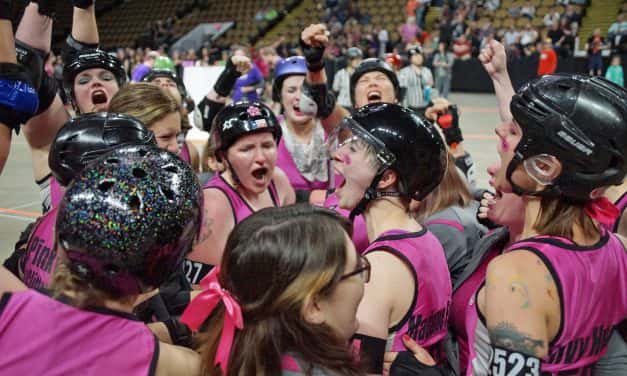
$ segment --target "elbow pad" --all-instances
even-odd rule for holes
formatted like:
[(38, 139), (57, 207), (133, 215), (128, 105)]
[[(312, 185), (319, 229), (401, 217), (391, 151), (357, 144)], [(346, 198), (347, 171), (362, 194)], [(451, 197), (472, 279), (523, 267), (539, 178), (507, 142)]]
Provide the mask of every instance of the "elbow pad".
[(31, 80), (25, 68), (19, 65), (10, 63), (0, 63), (0, 122), (19, 133), (20, 125), (26, 122), (34, 115), (38, 108), (39, 102), (35, 88), (31, 85)]
[(335, 107), (336, 99), (335, 95), (329, 90), (325, 84), (319, 84), (311, 85), (305, 81), (302, 86), (300, 100), (299, 104), (301, 111), (305, 114), (323, 119), (329, 116), (333, 111)]
[(230, 58), (228, 58), (224, 69), (218, 78), (213, 87), (215, 92), (219, 95), (223, 97), (227, 97), (231, 92), (237, 80), (242, 74), (236, 70), (235, 66)]
[(360, 360), (364, 365), (368, 374), (381, 374), (383, 370), (383, 363), (386, 345), (386, 340), (381, 338), (360, 334), (355, 334), (353, 337), (353, 344), (357, 346), (359, 350)]

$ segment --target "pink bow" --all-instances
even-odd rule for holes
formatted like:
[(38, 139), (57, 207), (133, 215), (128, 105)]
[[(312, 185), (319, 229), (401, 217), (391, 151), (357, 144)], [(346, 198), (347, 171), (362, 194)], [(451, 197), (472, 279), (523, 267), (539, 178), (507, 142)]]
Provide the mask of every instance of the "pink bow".
[(220, 285), (217, 278), (220, 269), (216, 266), (206, 277), (202, 279), (200, 284), (203, 291), (193, 300), (189, 304), (181, 317), (181, 321), (190, 327), (193, 331), (197, 331), (198, 329), (211, 313), (219, 302), (222, 301), (225, 307), (225, 315), (223, 328), (216, 354), (214, 364), (220, 366), (225, 375), (227, 372), (230, 353), (236, 328), (241, 330), (243, 327), (243, 319), (240, 306), (228, 291), (223, 289)]
[(585, 212), (592, 218), (603, 224), (610, 225), (614, 223), (618, 217), (620, 213), (617, 207), (612, 203), (605, 197), (601, 197), (592, 200), (586, 204), (585, 208)]

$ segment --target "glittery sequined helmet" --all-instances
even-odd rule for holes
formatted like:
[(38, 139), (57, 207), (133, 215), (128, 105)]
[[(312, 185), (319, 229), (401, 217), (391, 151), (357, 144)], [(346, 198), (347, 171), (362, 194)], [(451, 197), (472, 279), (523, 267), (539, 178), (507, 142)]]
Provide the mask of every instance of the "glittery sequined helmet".
[(69, 186), (59, 207), (56, 225), (56, 243), (58, 248), (67, 255), (69, 270), (83, 280), (117, 297), (138, 294), (161, 284), (180, 266), (184, 257), (191, 249), (201, 224), (202, 198), (201, 186), (191, 168), (176, 155), (152, 146), (124, 146), (104, 156), (86, 168)]

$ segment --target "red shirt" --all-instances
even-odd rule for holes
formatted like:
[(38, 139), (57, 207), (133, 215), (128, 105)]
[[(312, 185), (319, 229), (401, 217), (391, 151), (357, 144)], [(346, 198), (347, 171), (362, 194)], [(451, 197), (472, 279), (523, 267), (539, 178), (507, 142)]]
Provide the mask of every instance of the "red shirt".
[(552, 48), (548, 48), (550, 49), (545, 49), (541, 50), (540, 54), (540, 58), (537, 71), (538, 75), (552, 74), (555, 73), (557, 66), (557, 56), (555, 52)]

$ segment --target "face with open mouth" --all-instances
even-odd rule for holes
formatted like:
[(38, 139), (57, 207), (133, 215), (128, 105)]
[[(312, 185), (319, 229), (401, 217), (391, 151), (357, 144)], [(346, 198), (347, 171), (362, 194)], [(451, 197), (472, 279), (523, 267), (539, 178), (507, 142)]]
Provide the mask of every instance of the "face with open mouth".
[(261, 194), (267, 189), (273, 176), (277, 155), (277, 146), (275, 140), (270, 132), (263, 132), (244, 136), (238, 139), (227, 151), (226, 156), (231, 169), (235, 172), (240, 182), (242, 188), (256, 194)]
[(361, 76), (357, 82), (355, 87), (354, 104), (357, 109), (367, 104), (384, 102), (385, 103), (396, 103), (397, 101), (395, 94), (394, 86), (386, 74), (378, 71), (371, 71)]
[(303, 114), (299, 106), (301, 90), (305, 77), (301, 75), (293, 75), (284, 79), (281, 90), (281, 104), (284, 110), (284, 115), (287, 121), (291, 124), (302, 124), (311, 121), (312, 117), (308, 115)]
[[(513, 158), (515, 150), (522, 137), (522, 131), (520, 127), (513, 119), (502, 123), (495, 128), (495, 132), (497, 136), (497, 151), (499, 155), (499, 163), (492, 166), (487, 170), (491, 176), (490, 183), (497, 192), (512, 193), (512, 188), (507, 176), (507, 167)], [(512, 178), (525, 173), (520, 165), (512, 176)], [(516, 181), (520, 181), (518, 178)]]
[(156, 77), (151, 83), (158, 86), (170, 94), (176, 101), (180, 106), (182, 102), (182, 97), (177, 85), (171, 78), (167, 77)]
[(112, 97), (119, 89), (115, 75), (110, 71), (100, 68), (91, 68), (80, 73), (75, 77), (74, 84), (74, 94), (76, 103), (81, 113), (98, 112), (107, 110)]
[(374, 178), (377, 172), (373, 162), (374, 157), (369, 150), (366, 143), (355, 135), (339, 141), (339, 142), (330, 152), (334, 160), (334, 168), (336, 173), (342, 177), (342, 181), (336, 188), (335, 192), (338, 198), (338, 206), (344, 209), (350, 210), (356, 207)]
[(488, 202), (488, 219), (495, 223), (510, 227), (516, 227), (524, 222), (524, 216), (520, 214), (525, 212), (525, 207), (524, 198), (513, 193), (503, 192), (495, 187), (495, 174), (502, 170), (500, 162), (498, 162), (488, 167), (487, 171), (490, 176), (489, 184), (495, 188), (494, 198)]

